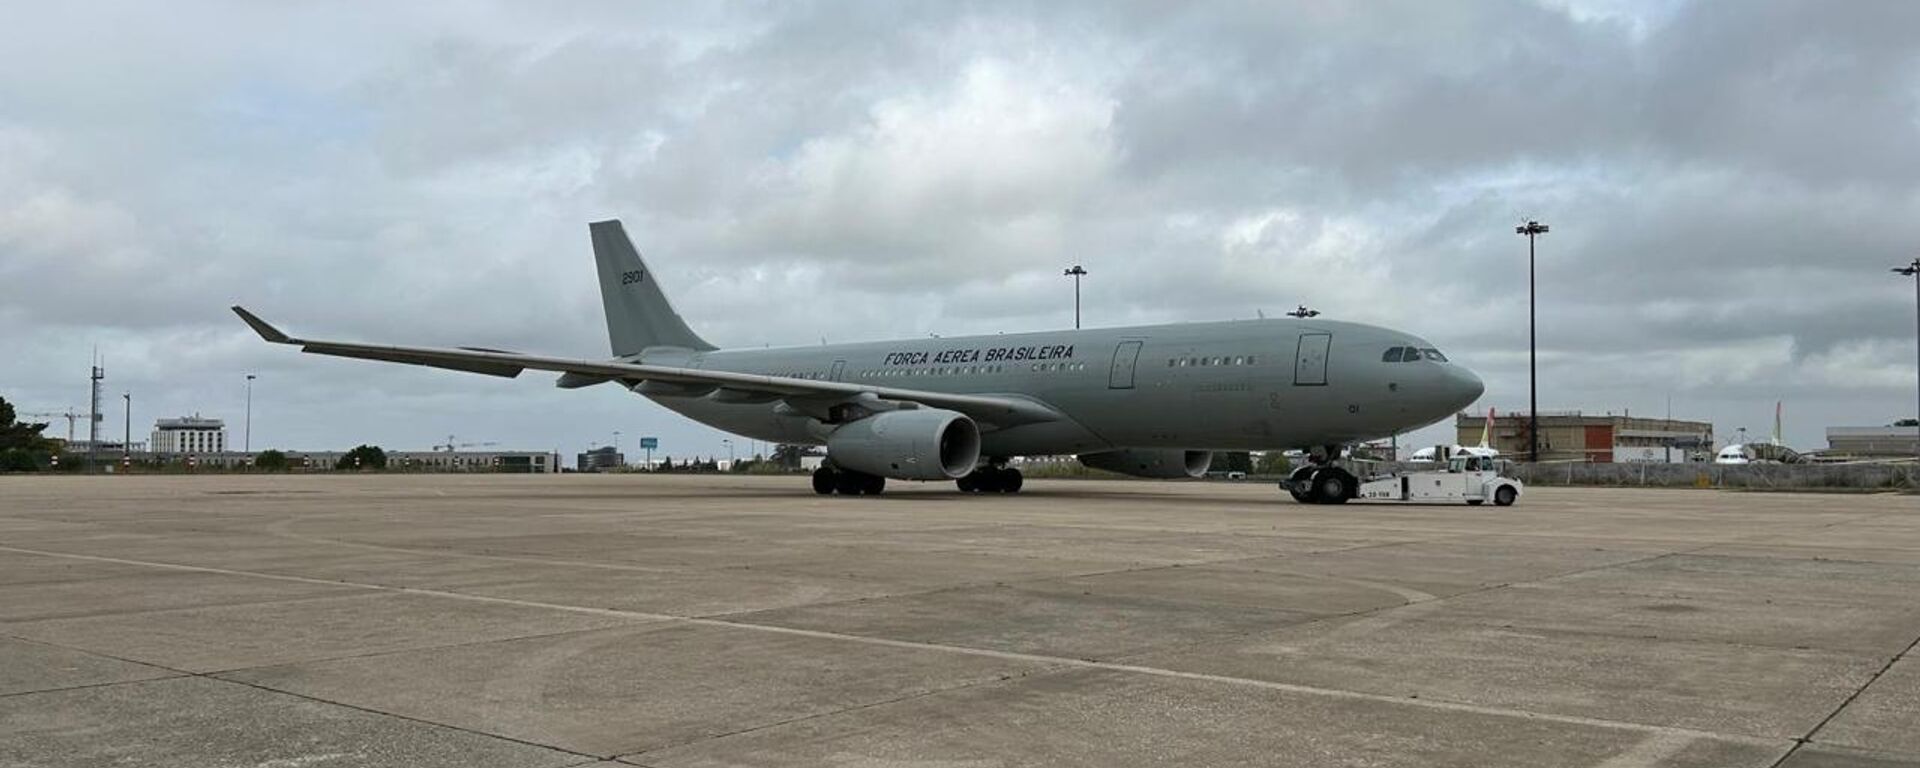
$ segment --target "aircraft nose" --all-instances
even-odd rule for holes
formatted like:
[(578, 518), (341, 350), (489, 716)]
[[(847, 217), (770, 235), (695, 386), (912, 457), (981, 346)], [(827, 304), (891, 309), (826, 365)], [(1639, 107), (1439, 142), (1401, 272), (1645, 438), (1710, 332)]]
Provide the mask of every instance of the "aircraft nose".
[(1459, 402), (1455, 409), (1467, 406), (1478, 400), (1485, 391), (1484, 382), (1475, 374), (1461, 366), (1450, 366), (1447, 387), (1450, 396)]

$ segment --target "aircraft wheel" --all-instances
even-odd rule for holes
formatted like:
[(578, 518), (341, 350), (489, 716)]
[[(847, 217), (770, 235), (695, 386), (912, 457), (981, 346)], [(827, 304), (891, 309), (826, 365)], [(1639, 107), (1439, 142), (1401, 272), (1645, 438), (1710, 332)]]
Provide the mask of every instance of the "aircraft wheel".
[(1495, 504), (1503, 507), (1512, 505), (1517, 497), (1517, 493), (1512, 486), (1503, 486), (1496, 490), (1494, 498)]
[(884, 492), (887, 480), (884, 476), (872, 475), (867, 475), (863, 487), (863, 492), (869, 495), (878, 495)]
[(1314, 471), (1312, 467), (1302, 467), (1295, 470), (1290, 476), (1288, 480), (1280, 484), (1297, 503), (1315, 503), (1311, 491), (1311, 476)]
[(1013, 494), (1020, 492), (1023, 485), (1023, 475), (1018, 469), (1004, 469), (999, 472), (998, 490), (1003, 493)]
[(1326, 504), (1341, 504), (1353, 497), (1355, 490), (1354, 478), (1348, 473), (1336, 467), (1329, 467), (1316, 472), (1313, 477), (1312, 496), (1316, 502)]
[(834, 490), (840, 494), (849, 496), (860, 495), (865, 492), (868, 484), (867, 474), (846, 470), (836, 472)]
[(966, 493), (974, 493), (980, 491), (979, 482), (979, 472), (976, 470), (956, 479), (956, 485), (959, 491)]
[(835, 470), (825, 467), (821, 467), (816, 469), (812, 475), (811, 481), (814, 492), (821, 495), (830, 495), (836, 490), (837, 480)]

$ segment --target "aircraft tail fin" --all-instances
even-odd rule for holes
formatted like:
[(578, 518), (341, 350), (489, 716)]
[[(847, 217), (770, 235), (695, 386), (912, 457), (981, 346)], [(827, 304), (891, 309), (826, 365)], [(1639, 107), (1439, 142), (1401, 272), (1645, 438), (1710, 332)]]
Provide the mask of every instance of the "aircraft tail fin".
[(1490, 408), (1483, 426), (1483, 431), (1480, 442), (1479, 448), (1487, 449), (1491, 448), (1490, 444), (1491, 434), (1495, 419), (1495, 410)]
[(1776, 446), (1782, 445), (1782, 419), (1783, 403), (1777, 400), (1773, 432), (1772, 437), (1772, 444)]
[(619, 357), (634, 355), (650, 347), (675, 347), (701, 351), (717, 349), (693, 331), (670, 304), (653, 273), (646, 267), (618, 219), (591, 223), (590, 228), (612, 352)]

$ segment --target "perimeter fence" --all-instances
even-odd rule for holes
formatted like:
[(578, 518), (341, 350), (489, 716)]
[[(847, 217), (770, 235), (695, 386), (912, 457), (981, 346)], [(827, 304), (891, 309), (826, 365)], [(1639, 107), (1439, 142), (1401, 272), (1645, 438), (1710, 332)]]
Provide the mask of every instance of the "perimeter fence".
[(1915, 489), (1917, 469), (1914, 464), (1770, 464), (1724, 465), (1715, 464), (1595, 463), (1535, 464), (1513, 463), (1508, 474), (1530, 485), (1731, 488), (1766, 490), (1874, 489), (1911, 491)]

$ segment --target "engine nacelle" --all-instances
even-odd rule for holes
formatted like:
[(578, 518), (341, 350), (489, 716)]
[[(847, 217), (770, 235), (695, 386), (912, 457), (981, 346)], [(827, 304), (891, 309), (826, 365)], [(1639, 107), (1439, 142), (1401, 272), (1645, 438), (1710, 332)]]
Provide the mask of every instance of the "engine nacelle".
[(909, 409), (883, 412), (839, 426), (827, 439), (829, 456), (836, 466), (865, 473), (903, 480), (955, 480), (973, 471), (980, 460), (981, 442), (978, 426), (966, 415), (943, 409)]
[(1212, 451), (1172, 449), (1123, 449), (1078, 455), (1079, 461), (1086, 466), (1138, 477), (1162, 479), (1197, 478), (1204, 476), (1211, 465)]

